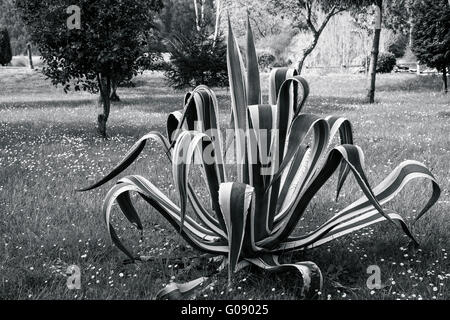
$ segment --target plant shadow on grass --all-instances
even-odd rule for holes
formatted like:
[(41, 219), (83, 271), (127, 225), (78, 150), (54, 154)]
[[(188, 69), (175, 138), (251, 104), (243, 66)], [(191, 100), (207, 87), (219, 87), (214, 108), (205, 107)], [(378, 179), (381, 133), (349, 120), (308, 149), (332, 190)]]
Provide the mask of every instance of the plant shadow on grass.
[(302, 252), (294, 252), (290, 254), (286, 254), (286, 261), (314, 261), (321, 270), (324, 280), (324, 291), (329, 292), (339, 290), (343, 292), (352, 293), (356, 294), (358, 290), (364, 290), (365, 284), (368, 277), (367, 268), (372, 265), (377, 265), (385, 258), (400, 261), (404, 253), (398, 249), (403, 246), (407, 247), (408, 242), (401, 239), (401, 236), (397, 235), (391, 238), (386, 237), (389, 232), (385, 228), (386, 234), (381, 231), (382, 227), (386, 228), (387, 224), (374, 227), (376, 231), (373, 239), (368, 239), (362, 236), (364, 230), (358, 232), (344, 237), (334, 242), (319, 248), (315, 248)]
[(381, 92), (382, 91), (392, 92), (393, 91), (413, 91), (417, 92), (426, 91), (440, 91), (442, 87), (442, 76), (438, 75), (425, 75), (417, 76), (413, 75), (407, 78), (398, 79), (394, 82), (385, 83), (377, 85), (377, 91)]
[(450, 111), (440, 111), (442, 112), (438, 112), (437, 115), (440, 118), (450, 118)]
[[(121, 101), (112, 103), (111, 110), (132, 107), (136, 110), (153, 113), (168, 113), (183, 109), (184, 94), (174, 92), (161, 95), (136, 95), (130, 96), (124, 95), (120, 97)], [(62, 99), (23, 101), (14, 101), (0, 102), (0, 110), (5, 109), (22, 109), (29, 108), (33, 109), (58, 108), (64, 107), (71, 108), (77, 108), (91, 105), (96, 106), (98, 102), (97, 97), (93, 95), (94, 96), (82, 99), (75, 99), (68, 97), (68, 99)], [(364, 97), (315, 96), (310, 96), (303, 112), (311, 113), (317, 110), (327, 112), (343, 110), (351, 110), (360, 105), (365, 104)], [(230, 98), (225, 94), (217, 94), (219, 108), (225, 112), (230, 106)]]
[[(16, 141), (25, 141), (32, 146), (36, 141), (40, 145), (49, 145), (61, 142), (65, 137), (76, 138), (81, 138), (86, 141), (90, 141), (101, 138), (97, 133), (97, 128), (95, 122), (90, 123), (71, 124), (73, 123), (50, 124), (46, 125), (41, 122), (35, 123), (30, 121), (25, 123), (11, 124), (8, 125), (8, 131), (14, 132), (14, 141), (6, 135), (0, 138), (0, 144), (11, 145)], [(164, 133), (165, 128), (160, 126), (149, 128), (145, 126), (139, 126), (121, 123), (120, 125), (115, 125), (111, 124), (108, 129), (108, 139), (112, 139), (124, 137), (136, 141), (149, 131), (157, 131)]]
[(304, 112), (309, 113), (313, 113), (317, 111), (327, 113), (331, 113), (334, 111), (353, 110), (358, 107), (366, 103), (365, 97), (361, 96), (348, 97), (334, 96), (310, 96), (305, 107)]
[(92, 105), (96, 103), (96, 100), (92, 99), (75, 99), (69, 98), (66, 100), (45, 100), (23, 101), (0, 102), (0, 110), (5, 109), (20, 109), (29, 108), (36, 109), (55, 108), (68, 107), (72, 108), (76, 108), (88, 105)]
[[(124, 107), (129, 105), (134, 106), (137, 110), (147, 112), (168, 113), (176, 111), (182, 110), (184, 106), (184, 93), (171, 92), (167, 94), (154, 96), (148, 95), (142, 95), (130, 97), (121, 97), (121, 102), (114, 103), (113, 108), (116, 106), (120, 107)], [(229, 98), (225, 94), (221, 95), (217, 95), (219, 108), (222, 110), (227, 110), (230, 105)]]

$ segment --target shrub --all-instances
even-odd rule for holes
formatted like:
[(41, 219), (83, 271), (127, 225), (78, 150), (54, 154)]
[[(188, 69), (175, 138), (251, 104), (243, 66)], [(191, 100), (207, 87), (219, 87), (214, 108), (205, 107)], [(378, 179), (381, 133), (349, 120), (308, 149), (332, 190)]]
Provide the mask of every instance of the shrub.
[[(131, 192), (135, 193), (169, 221), (187, 242), (198, 251), (214, 255), (223, 265), (216, 271), (227, 270), (229, 282), (234, 272), (252, 264), (269, 272), (295, 271), (299, 276), (301, 295), (310, 298), (316, 296), (322, 285), (322, 275), (319, 268), (312, 262), (281, 263), (279, 259), (280, 254), (316, 247), (355, 231), (386, 220), (417, 244), (403, 219), (398, 213), (386, 208), (386, 203), (393, 199), (409, 181), (420, 177), (432, 181), (433, 194), (423, 210), (417, 215), (416, 221), (439, 199), (440, 189), (433, 175), (423, 164), (413, 161), (404, 161), (376, 187), (372, 189), (364, 172), (364, 154), (360, 147), (353, 144), (352, 126), (347, 119), (337, 116), (320, 117), (303, 111), (309, 92), (308, 83), (294, 69), (282, 68), (272, 70), (269, 80), (269, 104), (263, 104), (257, 58), (252, 41), (247, 41), (247, 73), (243, 68), (239, 50), (230, 25), (229, 29), (227, 62), (230, 81), (231, 103), (231, 123), (234, 134), (234, 159), (240, 159), (232, 166), (236, 173), (231, 174), (226, 166), (220, 127), (218, 102), (213, 91), (203, 85), (187, 94), (183, 109), (169, 114), (166, 137), (156, 130), (138, 140), (121, 162), (107, 176), (85, 190), (97, 188), (114, 178), (134, 162), (150, 139), (158, 142), (170, 160), (174, 182), (179, 198), (178, 205), (153, 184), (142, 176), (131, 175), (120, 179), (107, 194), (103, 206), (103, 215), (112, 240), (132, 261), (148, 259), (132, 252), (122, 243), (111, 221), (112, 207), (120, 208), (130, 223), (143, 230), (142, 222), (132, 202)], [(314, 231), (297, 236), (293, 234), (311, 200), (339, 167), (337, 197), (350, 172), (365, 195), (338, 213)], [(157, 298), (188, 298), (209, 281), (203, 277), (185, 284), (171, 283), (157, 294)], [(209, 203), (205, 207), (199, 196), (199, 186), (194, 185), (189, 173), (194, 155), (203, 173)], [(339, 133), (341, 143), (333, 147), (333, 139)], [(118, 206), (112, 206), (117, 200)]]
[(215, 42), (207, 32), (202, 30), (201, 32), (192, 32), (189, 37), (179, 33), (173, 35), (167, 46), (171, 56), (170, 62), (167, 66), (165, 74), (168, 80), (169, 85), (178, 89), (186, 87), (194, 87), (203, 84), (210, 86), (224, 86), (228, 84), (227, 68), (226, 63), (226, 46), (221, 35)]
[(262, 48), (266, 51), (273, 53), (275, 57), (279, 57), (285, 55), (287, 49), (291, 43), (295, 33), (289, 30), (289, 28), (285, 28), (283, 31), (278, 34), (272, 34), (265, 37), (259, 40), (259, 44), (258, 47)]
[(288, 59), (287, 60), (283, 58), (278, 58), (273, 65), (274, 68), (278, 68), (289, 67), (292, 65), (292, 60)]
[(12, 52), (10, 43), (10, 39), (8, 31), (6, 28), (1, 28), (0, 31), (0, 64), (4, 66), (9, 64), (11, 62), (12, 58)]
[(261, 70), (265, 70), (270, 69), (273, 65), (275, 63), (276, 59), (274, 55), (268, 52), (260, 52), (258, 55), (258, 64)]
[[(376, 71), (378, 73), (388, 73), (392, 72), (396, 64), (396, 60), (395, 55), (389, 52), (380, 52), (378, 56), (377, 66)], [(365, 69), (366, 67), (366, 60), (362, 60), (362, 65)], [(370, 55), (367, 60), (367, 63), (371, 64), (370, 63)]]
[(168, 69), (168, 65), (167, 64), (164, 60), (160, 52), (151, 52), (143, 54), (140, 58), (139, 56), (137, 64), (138, 63), (139, 67), (142, 71), (146, 70), (153, 71), (164, 71)]
[[(281, 57), (277, 57), (269, 52), (263, 52), (265, 51), (261, 52), (257, 55), (258, 59), (258, 64), (260, 68), (260, 70), (266, 71), (272, 69), (272, 68), (289, 67), (292, 63), (291, 59), (286, 60), (285, 58)], [(242, 60), (245, 61), (245, 59)]]
[(377, 72), (380, 73), (388, 73), (392, 72), (396, 64), (396, 60), (395, 55), (389, 52), (381, 52), (378, 57), (377, 68)]
[(380, 73), (388, 73), (392, 72), (396, 64), (396, 60), (395, 55), (389, 52), (381, 52), (378, 57), (377, 68), (377, 72)]

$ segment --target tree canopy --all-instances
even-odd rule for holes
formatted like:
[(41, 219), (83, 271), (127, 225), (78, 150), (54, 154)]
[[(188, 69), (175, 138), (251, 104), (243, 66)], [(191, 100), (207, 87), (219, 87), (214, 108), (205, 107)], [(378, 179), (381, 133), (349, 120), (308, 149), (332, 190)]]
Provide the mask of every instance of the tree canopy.
[[(158, 8), (158, 1), (132, 0), (100, 0), (96, 1), (82, 0), (76, 2), (81, 9), (81, 28), (69, 30), (66, 23), (69, 16), (66, 12), (67, 8), (74, 3), (70, 0), (17, 0), (16, 4), (29, 31), (32, 41), (37, 44), (45, 64), (42, 72), (49, 77), (55, 85), (62, 84), (67, 91), (73, 86), (77, 90), (81, 89), (96, 92), (98, 88), (96, 79), (98, 74), (105, 77), (112, 77), (118, 74), (125, 75), (131, 75), (137, 71), (136, 59), (141, 55), (146, 40), (145, 33), (152, 28), (152, 15), (154, 10)], [(76, 80), (74, 86), (72, 80)]]

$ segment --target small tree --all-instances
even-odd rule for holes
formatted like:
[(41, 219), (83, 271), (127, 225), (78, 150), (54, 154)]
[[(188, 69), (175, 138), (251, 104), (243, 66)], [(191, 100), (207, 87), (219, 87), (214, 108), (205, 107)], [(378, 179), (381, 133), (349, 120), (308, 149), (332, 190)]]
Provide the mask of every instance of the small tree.
[(443, 89), (446, 94), (448, 92), (447, 77), (447, 69), (450, 65), (450, 3), (446, 0), (424, 0), (415, 2), (413, 8), (412, 50), (420, 62), (430, 67), (435, 68), (442, 72), (443, 80)]
[(11, 62), (12, 58), (12, 52), (10, 42), (9, 34), (7, 29), (5, 28), (1, 28), (0, 31), (0, 64), (3, 66), (7, 65)]
[[(297, 72), (301, 73), (305, 61), (308, 55), (314, 50), (323, 31), (332, 17), (342, 12), (347, 11), (354, 10), (363, 6), (370, 4), (371, 0), (355, 0), (351, 1), (333, 0), (270, 0), (271, 2), (279, 13), (288, 16), (292, 19), (293, 27), (302, 31), (308, 30), (312, 35), (312, 41), (304, 48), (297, 65)], [(320, 19), (320, 13), (324, 16)]]
[[(138, 59), (146, 48), (146, 35), (153, 27), (152, 18), (162, 5), (161, 0), (99, 0), (95, 1), (87, 0), (78, 0), (76, 5), (80, 10), (77, 16), (77, 10), (72, 12), (68, 9), (73, 8), (73, 0), (17, 0), (16, 4), (23, 19), (28, 28), (32, 41), (38, 46), (45, 63), (42, 72), (49, 77), (54, 85), (63, 85), (65, 92), (72, 89), (76, 91), (84, 90), (93, 93), (100, 92), (100, 109), (98, 117), (98, 132), (106, 138), (106, 125), (110, 112), (110, 98), (113, 85), (115, 80), (131, 78), (139, 71)], [(79, 26), (69, 24), (72, 18), (79, 22)]]

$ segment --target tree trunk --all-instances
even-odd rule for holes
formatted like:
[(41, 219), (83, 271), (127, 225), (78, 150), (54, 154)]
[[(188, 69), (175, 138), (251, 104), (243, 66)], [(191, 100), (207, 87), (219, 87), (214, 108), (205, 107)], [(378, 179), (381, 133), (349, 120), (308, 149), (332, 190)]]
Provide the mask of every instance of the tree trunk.
[(198, 31), (202, 30), (200, 28), (199, 18), (198, 5), (197, 0), (193, 0), (194, 2), (195, 18), (196, 25), (197, 31)]
[(222, 8), (221, 7), (221, 0), (216, 0), (216, 19), (215, 24), (214, 41), (214, 46), (215, 46), (217, 38), (218, 38), (220, 25), (221, 15)]
[(300, 76), (301, 73), (303, 68), (304, 62), (306, 58), (306, 57), (304, 54), (300, 59), (297, 66), (297, 71)]
[(304, 63), (308, 55), (313, 51), (316, 46), (317, 45), (320, 34), (315, 34), (313, 39), (309, 46), (305, 49), (304, 48), (303, 53), (297, 65), (297, 71), (300, 76), (304, 65)]
[(201, 27), (202, 29), (205, 25), (204, 20), (205, 14), (204, 10), (205, 4), (205, 0), (201, 0), (201, 5), (200, 9), (201, 13), (201, 17), (200, 24), (201, 22)]
[(108, 77), (102, 77), (104, 76), (98, 78), (99, 85), (100, 91), (99, 105), (98, 124), (98, 129), (97, 127), (98, 132), (103, 138), (107, 138), (106, 124), (109, 117), (110, 112), (110, 108), (111, 102), (110, 103), (111, 89), (111, 79)]
[(443, 69), (443, 90), (446, 95), (448, 92), (447, 74), (447, 69), (445, 66)]
[(119, 83), (120, 82), (112, 78), (111, 83), (111, 89), (112, 91), (110, 97), (110, 101), (116, 102), (120, 101), (120, 98), (117, 93), (117, 88)]
[(375, 24), (374, 37), (373, 39), (371, 55), (369, 71), (369, 85), (367, 98), (369, 103), (374, 103), (375, 99), (375, 89), (376, 75), (377, 63), (379, 51), (381, 28), (382, 12), (381, 14), (382, 6), (382, 0), (378, 0), (376, 6)]
[(31, 44), (29, 43), (27, 44), (27, 48), (29, 63), (30, 69), (34, 69), (32, 57), (32, 53)]
[(411, 4), (407, 3), (406, 8), (406, 10), (408, 17), (409, 32), (408, 36), (409, 44), (409, 48), (412, 48), (413, 44), (413, 33), (414, 23), (411, 6), (409, 5)]

